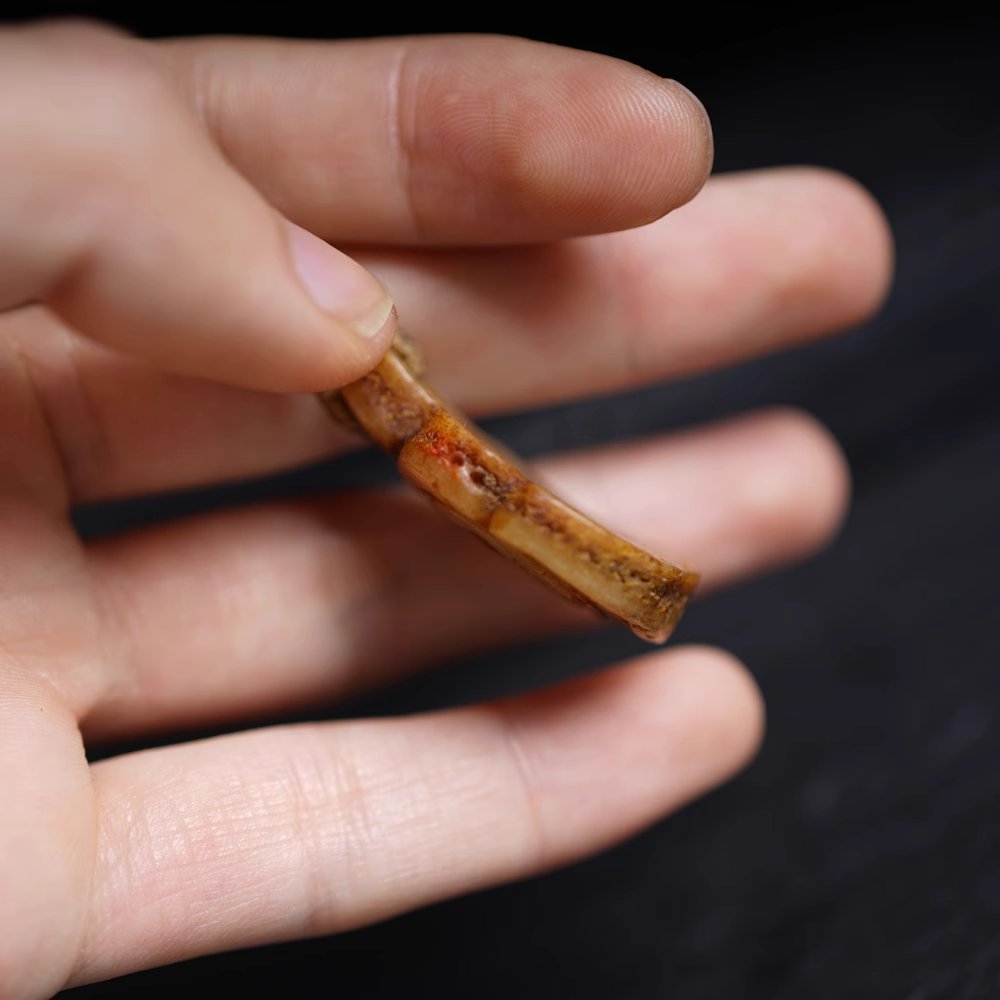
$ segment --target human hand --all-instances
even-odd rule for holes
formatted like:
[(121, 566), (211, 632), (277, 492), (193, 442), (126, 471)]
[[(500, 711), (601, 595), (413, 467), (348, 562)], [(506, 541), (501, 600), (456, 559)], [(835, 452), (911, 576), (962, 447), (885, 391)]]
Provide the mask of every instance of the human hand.
[[(890, 243), (880, 212), (854, 183), (822, 170), (779, 170), (713, 179), (691, 205), (657, 222), (699, 192), (711, 165), (711, 134), (702, 108), (683, 88), (611, 59), (512, 39), (452, 37), (321, 44), (250, 40), (139, 42), (93, 26), (57, 25), (0, 32), (0, 138), (9, 155), (0, 183), (0, 711), (0, 997), (29, 997), (197, 954), (346, 929), (441, 898), (562, 865), (623, 838), (733, 774), (756, 749), (763, 721), (758, 693), (743, 667), (717, 649), (672, 647), (546, 692), (412, 718), (272, 727), (110, 758), (88, 767), (84, 744), (248, 718), (326, 700), (469, 651), (593, 622), (410, 496), (385, 490), (224, 511), (84, 545), (67, 518), (73, 504), (263, 474), (326, 456), (347, 445), (309, 393), (348, 382), (377, 362), (395, 329), (384, 289), (359, 267), (282, 222), (278, 214), (348, 250), (389, 287), (443, 391), (472, 413), (498, 412), (695, 372), (859, 322), (883, 297), (890, 270)], [(845, 465), (830, 437), (807, 416), (782, 410), (653, 440), (550, 460), (544, 470), (567, 495), (662, 556), (698, 567), (709, 590), (809, 552), (838, 525), (847, 494)], [(319, 305), (307, 296), (291, 248), (318, 282)]]

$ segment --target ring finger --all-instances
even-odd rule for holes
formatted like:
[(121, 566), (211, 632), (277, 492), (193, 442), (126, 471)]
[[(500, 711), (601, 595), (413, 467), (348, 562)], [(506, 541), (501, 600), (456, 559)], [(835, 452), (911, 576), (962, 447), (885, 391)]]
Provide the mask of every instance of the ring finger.
[[(344, 694), (465, 652), (593, 623), (594, 618), (556, 596), (412, 496), (386, 491), (216, 513), (96, 544), (89, 557), (104, 636), (105, 670), (88, 687), (67, 691), (90, 738), (111, 738), (150, 729), (239, 718)], [(846, 499), (846, 473), (839, 453), (826, 432), (802, 414), (775, 411), (671, 437), (544, 463), (545, 475), (585, 510), (622, 529), (648, 548), (701, 570), (706, 588), (717, 587), (807, 552), (825, 539), (839, 521)]]

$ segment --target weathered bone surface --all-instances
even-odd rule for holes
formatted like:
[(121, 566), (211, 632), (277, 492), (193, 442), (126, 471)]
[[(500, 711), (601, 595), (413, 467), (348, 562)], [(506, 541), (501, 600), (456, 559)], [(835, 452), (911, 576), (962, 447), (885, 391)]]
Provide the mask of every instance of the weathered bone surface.
[(391, 350), (370, 374), (342, 389), (319, 394), (332, 418), (361, 432), (386, 451), (396, 456), (401, 475), (443, 507), (448, 514), (571, 599), (579, 600), (628, 625), (640, 638), (662, 644), (674, 628), (698, 582), (698, 575), (662, 561), (590, 519), (542, 487), (530, 481), (511, 456), (457, 414), (421, 378), (424, 363), (410, 340), (398, 336)]

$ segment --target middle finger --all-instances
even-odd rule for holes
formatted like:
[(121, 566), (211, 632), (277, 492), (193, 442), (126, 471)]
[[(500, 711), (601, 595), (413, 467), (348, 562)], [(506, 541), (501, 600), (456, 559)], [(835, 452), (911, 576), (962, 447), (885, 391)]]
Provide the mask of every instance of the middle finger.
[[(470, 413), (481, 414), (544, 404), (578, 395), (612, 391), (764, 353), (855, 323), (873, 310), (885, 292), (890, 272), (890, 242), (883, 218), (868, 195), (850, 181), (825, 171), (776, 170), (715, 179), (693, 203), (657, 223), (629, 232), (520, 249), (366, 255), (362, 258), (390, 285), (399, 304), (403, 325), (427, 351), (431, 381)], [(312, 398), (257, 393), (169, 376), (55, 330), (23, 338), (70, 476), (73, 496), (79, 502), (269, 473), (323, 457), (349, 444)], [(12, 318), (19, 322), (44, 322), (37, 314)]]

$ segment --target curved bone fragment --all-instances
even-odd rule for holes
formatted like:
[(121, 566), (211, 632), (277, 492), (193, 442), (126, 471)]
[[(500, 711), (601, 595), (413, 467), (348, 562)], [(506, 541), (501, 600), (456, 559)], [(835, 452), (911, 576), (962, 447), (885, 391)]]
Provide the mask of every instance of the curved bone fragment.
[(424, 365), (410, 340), (398, 336), (391, 350), (371, 373), (341, 389), (319, 394), (331, 417), (366, 435), (372, 442), (396, 457), (401, 476), (429, 496), (452, 517), (569, 598), (582, 602), (628, 625), (637, 636), (654, 643), (664, 643), (676, 625), (698, 581), (698, 575), (664, 562), (590, 519), (541, 486), (531, 481), (506, 451), (464, 420), (421, 380)]

